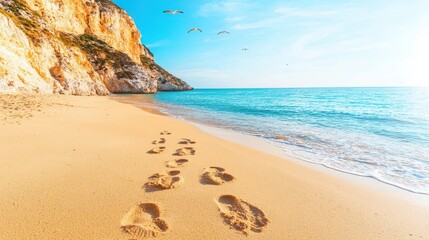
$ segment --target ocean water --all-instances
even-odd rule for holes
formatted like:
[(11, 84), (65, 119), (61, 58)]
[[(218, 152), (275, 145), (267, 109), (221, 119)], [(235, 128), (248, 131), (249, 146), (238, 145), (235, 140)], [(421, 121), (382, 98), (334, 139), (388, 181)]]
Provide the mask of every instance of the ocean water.
[(192, 121), (218, 126), (265, 138), (284, 150), (288, 155), (344, 172), (374, 178), (378, 180), (416, 193), (429, 194), (429, 89), (425, 88), (309, 88), (305, 89), (232, 89), (198, 90), (183, 92), (164, 92), (153, 96), (159, 107), (169, 114)]

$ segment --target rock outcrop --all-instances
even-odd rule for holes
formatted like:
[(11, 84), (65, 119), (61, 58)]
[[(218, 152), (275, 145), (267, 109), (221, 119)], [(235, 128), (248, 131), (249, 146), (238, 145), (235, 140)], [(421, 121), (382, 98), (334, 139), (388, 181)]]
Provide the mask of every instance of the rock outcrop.
[(179, 91), (192, 89), (188, 84), (170, 74), (154, 62), (153, 54), (140, 41), (141, 35), (130, 16), (123, 10), (109, 0), (0, 0), (0, 92), (23, 92), (54, 93), (80, 95), (106, 95), (110, 93), (154, 93), (158, 91)]

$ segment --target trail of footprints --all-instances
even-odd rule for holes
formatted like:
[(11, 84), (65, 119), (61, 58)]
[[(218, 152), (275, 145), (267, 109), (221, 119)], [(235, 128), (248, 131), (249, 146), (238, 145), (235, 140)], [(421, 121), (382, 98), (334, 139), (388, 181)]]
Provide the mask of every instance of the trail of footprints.
[(260, 232), (266, 227), (269, 222), (263, 211), (247, 202), (236, 197), (232, 195), (222, 195), (216, 202), (223, 218), (225, 223), (226, 223), (235, 229), (242, 232), (243, 234), (248, 235), (249, 231)]
[(172, 171), (167, 171), (164, 173), (159, 173), (155, 174), (150, 177), (149, 176), (149, 181), (145, 184), (145, 188), (148, 192), (160, 190), (171, 189), (180, 187), (183, 183), (185, 179), (181, 176), (179, 176), (180, 172), (180, 171), (176, 170)]
[(171, 168), (177, 168), (186, 166), (186, 164), (190, 161), (186, 159), (177, 159), (175, 160), (171, 160), (166, 162), (166, 167)]
[[(225, 224), (229, 225), (231, 229), (234, 229), (246, 235), (252, 232), (259, 233), (268, 225), (269, 219), (265, 216), (264, 212), (255, 206), (233, 195), (224, 195), (215, 200), (216, 205)], [(139, 238), (155, 237), (166, 232), (169, 228), (167, 222), (161, 218), (161, 212), (157, 204), (153, 203), (143, 203), (133, 207), (123, 218), (121, 222), (121, 229), (134, 237)], [(180, 158), (165, 162), (166, 170), (161, 173), (157, 173), (149, 177), (147, 182), (143, 186), (146, 192), (160, 191), (179, 188), (184, 182), (184, 178), (180, 175), (181, 171), (176, 169), (186, 167), (190, 160), (184, 158)], [(236, 177), (226, 172), (224, 168), (211, 166), (204, 169), (200, 178), (200, 183), (207, 185), (219, 185), (234, 181)], [(160, 145), (153, 148), (146, 153), (150, 154), (160, 154), (165, 152), (166, 147), (162, 145), (168, 141), (164, 136), (159, 139), (152, 142), (153, 145)], [(196, 154), (196, 150), (192, 147), (180, 147), (171, 155), (176, 156), (190, 156)], [(177, 143), (181, 145), (191, 145), (196, 144), (196, 142), (186, 138), (183, 138)], [(164, 131), (159, 134), (165, 136), (171, 135), (169, 131)]]
[(230, 182), (234, 180), (235, 178), (231, 175), (227, 173), (224, 173), (225, 169), (218, 167), (211, 167), (204, 169), (204, 172), (201, 177), (201, 183), (205, 184), (220, 185), (226, 182)]
[(121, 222), (121, 227), (123, 231), (134, 236), (143, 238), (146, 237), (155, 237), (160, 234), (168, 230), (168, 226), (166, 222), (160, 218), (160, 211), (157, 205), (153, 203), (143, 203), (136, 206), (129, 211), (123, 218)]

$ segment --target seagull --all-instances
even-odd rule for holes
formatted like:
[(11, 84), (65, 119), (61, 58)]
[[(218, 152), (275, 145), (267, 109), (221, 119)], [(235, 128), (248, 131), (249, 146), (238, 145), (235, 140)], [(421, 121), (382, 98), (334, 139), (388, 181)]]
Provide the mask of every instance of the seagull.
[(193, 28), (189, 30), (188, 33), (195, 31), (200, 31), (201, 32), (203, 31), (199, 28)]
[(173, 10), (175, 11), (170, 10), (167, 10), (163, 11), (163, 13), (167, 13), (171, 14), (175, 15), (173, 14), (179, 13), (183, 14), (184, 12), (180, 10)]
[(249, 49), (247, 48), (243, 48), (242, 51), (249, 51)]
[(231, 34), (227, 31), (219, 31), (221, 32), (217, 33), (217, 35), (224, 34)]

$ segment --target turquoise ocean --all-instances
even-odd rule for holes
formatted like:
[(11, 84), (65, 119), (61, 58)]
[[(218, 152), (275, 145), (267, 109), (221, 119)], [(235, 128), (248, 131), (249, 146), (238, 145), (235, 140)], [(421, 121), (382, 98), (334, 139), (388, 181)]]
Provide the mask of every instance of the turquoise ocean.
[(292, 89), (205, 89), (182, 92), (164, 92), (151, 96), (161, 110), (170, 115), (190, 121), (212, 125), (233, 130), (263, 138), (283, 149), (286, 154), (302, 160), (322, 165), (340, 171), (362, 176), (370, 177), (415, 193), (429, 194), (429, 88), (294, 88)]

